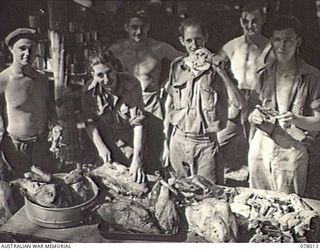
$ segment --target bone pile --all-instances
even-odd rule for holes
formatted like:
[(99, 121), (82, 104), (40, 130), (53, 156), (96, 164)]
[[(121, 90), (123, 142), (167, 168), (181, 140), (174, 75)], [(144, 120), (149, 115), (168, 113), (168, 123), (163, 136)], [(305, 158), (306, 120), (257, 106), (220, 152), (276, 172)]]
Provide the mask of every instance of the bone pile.
[(249, 192), (240, 194), (234, 198), (234, 202), (231, 204), (231, 208), (238, 218), (242, 218), (248, 221), (248, 230), (254, 230), (255, 233), (249, 242), (312, 242), (319, 237), (320, 222), (320, 218), (318, 213), (312, 210), (299, 196), (294, 194), (288, 195), (282, 198), (273, 197), (265, 195), (261, 195)]

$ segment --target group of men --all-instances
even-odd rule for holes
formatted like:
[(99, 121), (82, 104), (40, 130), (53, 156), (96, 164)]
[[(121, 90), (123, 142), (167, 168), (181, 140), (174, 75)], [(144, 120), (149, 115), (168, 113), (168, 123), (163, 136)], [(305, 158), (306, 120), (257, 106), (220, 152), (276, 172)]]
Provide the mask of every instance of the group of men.
[[(223, 184), (225, 167), (225, 160), (232, 156), (234, 150), (241, 150), (233, 146), (240, 137), (249, 141), (248, 163), (250, 187), (304, 195), (308, 165), (307, 143), (312, 132), (320, 130), (320, 113), (319, 70), (304, 62), (299, 53), (301, 42), (301, 24), (293, 17), (282, 16), (276, 20), (270, 41), (260, 33), (265, 20), (264, 10), (254, 3), (242, 8), (240, 22), (244, 34), (225, 44), (217, 54), (207, 50), (208, 32), (200, 20), (193, 18), (184, 19), (179, 28), (179, 39), (186, 52), (179, 51), (166, 43), (149, 38), (150, 21), (145, 11), (129, 11), (124, 26), (129, 38), (114, 43), (108, 50), (99, 49), (93, 52), (89, 59), (90, 71), (92, 78), (83, 89), (82, 101), (83, 117), (89, 137), (95, 146), (98, 154), (104, 162), (119, 162), (129, 167), (135, 182), (145, 182), (147, 173), (165, 169), (178, 178), (194, 175), (203, 175), (214, 183)], [(7, 36), (6, 43), (13, 56), (13, 64), (0, 74), (1, 93), (4, 105), (2, 116), (4, 121), (5, 133), (1, 143), (2, 154), (15, 176), (19, 176), (33, 164), (44, 168), (47, 147), (44, 143), (47, 134), (50, 109), (48, 82), (45, 75), (31, 67), (34, 56), (36, 35), (32, 29), (18, 29)], [(161, 78), (164, 74), (162, 64), (164, 59), (172, 60), (166, 81)], [(56, 124), (54, 115), (51, 121)]]

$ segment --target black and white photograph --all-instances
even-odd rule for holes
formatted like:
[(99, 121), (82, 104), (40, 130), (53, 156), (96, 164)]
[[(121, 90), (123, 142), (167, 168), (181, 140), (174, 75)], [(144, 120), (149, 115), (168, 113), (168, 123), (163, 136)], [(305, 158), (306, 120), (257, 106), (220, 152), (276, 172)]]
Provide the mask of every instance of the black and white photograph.
[[(130, 247), (137, 243), (155, 243), (144, 247), (152, 247), (162, 243), (198, 243), (194, 247), (262, 246), (266, 243), (280, 247), (294, 242), (297, 248), (319, 248), (320, 238), (320, 0), (64, 0), (0, 0), (0, 248), (72, 248), (73, 243), (106, 243), (130, 243)], [(206, 243), (232, 243), (215, 245)]]

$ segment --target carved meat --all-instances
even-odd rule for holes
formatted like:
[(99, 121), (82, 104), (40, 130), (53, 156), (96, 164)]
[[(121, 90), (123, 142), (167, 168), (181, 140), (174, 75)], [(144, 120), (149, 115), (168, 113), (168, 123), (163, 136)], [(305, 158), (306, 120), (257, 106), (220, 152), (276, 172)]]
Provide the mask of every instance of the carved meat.
[(137, 202), (132, 200), (118, 199), (111, 203), (106, 203), (100, 206), (97, 211), (103, 222), (104, 223), (118, 231), (136, 233), (157, 234), (161, 233), (157, 225), (156, 219), (153, 214), (148, 211), (144, 206)]
[(117, 192), (122, 194), (140, 196), (148, 191), (148, 186), (144, 183), (139, 184), (139, 183), (133, 181), (132, 176), (129, 171), (129, 168), (118, 163), (113, 163), (111, 164), (106, 164), (98, 168), (91, 171), (91, 176), (96, 176), (102, 179), (103, 184)]
[[(243, 216), (248, 219), (249, 223), (248, 222), (249, 229), (254, 229), (258, 232), (252, 237), (251, 242), (295, 242), (314, 241), (319, 234), (320, 217), (318, 213), (312, 210), (312, 208), (302, 200), (302, 198), (295, 194), (285, 195), (279, 197), (275, 197), (268, 195), (263, 195), (247, 192), (239, 195), (234, 198), (234, 203), (231, 204), (232, 211), (240, 217)], [(267, 224), (272, 225), (272, 229), (266, 227)], [(275, 235), (275, 228), (278, 232), (278, 235)]]
[(63, 179), (66, 184), (71, 185), (83, 180), (87, 170), (83, 168), (77, 168), (73, 170), (66, 175), (65, 175)]
[(178, 228), (179, 222), (179, 214), (175, 200), (171, 197), (169, 188), (163, 186), (162, 185), (161, 190), (156, 203), (155, 206), (155, 215), (158, 220), (161, 230), (166, 234), (172, 234), (176, 233)]
[(75, 192), (71, 187), (65, 184), (63, 180), (56, 179), (54, 183), (44, 183), (33, 181), (26, 179), (18, 179), (10, 183), (19, 186), (21, 193), (27, 197), (30, 200), (42, 206), (46, 207), (57, 208), (68, 207), (79, 204), (83, 202), (83, 200), (80, 195)]
[(237, 226), (234, 215), (232, 213), (230, 207), (228, 203), (214, 198), (207, 198), (202, 201), (198, 204), (187, 207), (185, 211), (186, 216), (189, 226), (189, 231), (196, 233), (203, 238), (209, 242), (235, 242), (237, 235)]
[(216, 185), (209, 180), (204, 177), (200, 175), (192, 175), (194, 176), (187, 177), (182, 179), (176, 180), (174, 184), (173, 185), (179, 192), (184, 197), (189, 200), (192, 199), (199, 201), (204, 199), (207, 198), (217, 198), (226, 199), (225, 194), (223, 188)]

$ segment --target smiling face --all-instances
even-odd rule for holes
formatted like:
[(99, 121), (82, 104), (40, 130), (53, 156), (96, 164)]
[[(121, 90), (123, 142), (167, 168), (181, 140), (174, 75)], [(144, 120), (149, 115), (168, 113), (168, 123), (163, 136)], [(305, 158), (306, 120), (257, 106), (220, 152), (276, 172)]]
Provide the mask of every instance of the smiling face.
[(129, 36), (129, 38), (130, 40), (135, 42), (138, 43), (148, 37), (148, 33), (150, 29), (150, 24), (146, 23), (142, 20), (140, 18), (134, 17), (132, 18), (130, 18), (129, 22), (125, 24), (125, 29)]
[(197, 51), (199, 49), (204, 48), (206, 47), (207, 37), (205, 34), (204, 35), (200, 26), (191, 26), (193, 25), (186, 27), (183, 33), (184, 34), (183, 37), (180, 37), (180, 41), (182, 45), (186, 48), (187, 53), (190, 55), (194, 55), (195, 51)]
[(117, 82), (117, 72), (115, 68), (109, 63), (105, 64), (99, 63), (100, 64), (93, 65), (92, 68), (92, 73), (94, 80), (102, 84), (106, 90), (112, 91), (115, 89)]
[(21, 39), (20, 39), (11, 46), (9, 48), (13, 56), (13, 61), (18, 64), (22, 66), (24, 66), (31, 65), (35, 58), (35, 42), (27, 38), (23, 38)]
[(253, 36), (261, 33), (261, 29), (263, 24), (264, 24), (264, 19), (261, 14), (259, 9), (257, 9), (255, 10), (250, 12), (246, 11), (242, 12), (240, 20), (240, 23), (243, 30), (245, 36)]
[(280, 30), (274, 30), (273, 35), (271, 40), (274, 51), (279, 62), (287, 62), (294, 57), (298, 47), (301, 45), (302, 39), (302, 38), (297, 35), (293, 28), (286, 28), (288, 29)]

